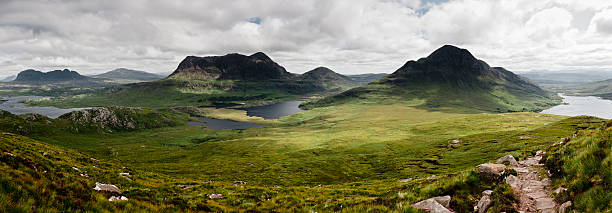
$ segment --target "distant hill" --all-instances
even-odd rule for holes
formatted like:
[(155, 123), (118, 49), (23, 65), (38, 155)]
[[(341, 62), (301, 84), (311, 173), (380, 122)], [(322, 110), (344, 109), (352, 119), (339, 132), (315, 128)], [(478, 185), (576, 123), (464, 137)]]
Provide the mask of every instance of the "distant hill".
[(474, 112), (494, 112), (535, 111), (542, 110), (560, 102), (559, 98), (535, 85), (528, 80), (500, 67), (491, 67), (483, 61), (476, 59), (468, 50), (462, 49), (449, 45), (445, 45), (435, 51), (427, 57), (414, 61), (409, 61), (393, 73), (377, 81), (362, 87), (354, 88), (337, 95), (332, 96), (313, 102), (304, 104), (304, 108), (310, 108), (340, 104), (350, 102), (358, 102), (384, 104), (401, 103), (413, 105), (431, 109), (457, 109)]
[(12, 76), (8, 76), (1, 80), (0, 81), (1, 82), (9, 82), (13, 81), (18, 77), (15, 75), (10, 75)]
[(288, 72), (284, 68), (276, 63), (265, 54), (261, 52), (248, 56), (235, 53), (222, 56), (215, 56), (203, 57), (189, 56), (184, 59), (170, 76), (170, 78), (193, 78), (206, 79), (229, 80), (264, 81), (274, 79), (289, 79), (294, 76)]
[(565, 87), (563, 92), (570, 95), (587, 96), (595, 96), (600, 97), (606, 99), (612, 100), (612, 79), (608, 79), (602, 81), (592, 82), (571, 86)]
[(364, 85), (369, 83), (380, 79), (389, 74), (385, 73), (369, 73), (367, 74), (348, 75), (347, 75), (349, 78), (358, 83)]
[(91, 77), (96, 78), (112, 79), (119, 80), (126, 80), (147, 81), (152, 81), (161, 79), (165, 77), (161, 75), (150, 73), (143, 71), (134, 70), (123, 68), (119, 68), (114, 70), (101, 74), (91, 76)]
[(48, 72), (43, 72), (31, 69), (25, 70), (19, 73), (14, 81), (17, 82), (42, 82), (40, 83), (49, 82), (74, 81), (81, 80), (88, 80), (89, 78), (81, 75), (77, 72), (66, 69), (62, 70), (56, 70)]
[(237, 104), (251, 104), (266, 103), (283, 100), (298, 99), (307, 96), (313, 96), (317, 97), (338, 93), (360, 85), (346, 76), (341, 75), (323, 67), (318, 68), (301, 75), (288, 72), (264, 53), (259, 52), (249, 56), (235, 53), (219, 56), (209, 56), (205, 57), (189, 56), (183, 60), (169, 77), (156, 81), (135, 83), (109, 88), (105, 91), (83, 97), (66, 97), (51, 105), (64, 107), (85, 106), (143, 106), (147, 107), (164, 106), (193, 106)]

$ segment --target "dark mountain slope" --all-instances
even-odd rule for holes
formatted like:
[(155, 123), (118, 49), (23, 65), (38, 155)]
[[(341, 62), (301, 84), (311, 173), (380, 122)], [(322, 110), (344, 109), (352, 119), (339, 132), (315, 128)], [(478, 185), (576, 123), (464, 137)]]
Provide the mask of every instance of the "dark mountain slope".
[(170, 76), (170, 78), (200, 78), (204, 79), (235, 80), (262, 81), (274, 79), (289, 79), (294, 76), (288, 72), (284, 68), (273, 61), (263, 53), (259, 52), (249, 56), (234, 53), (223, 56), (215, 56), (203, 57), (189, 56), (184, 59)]
[(305, 104), (304, 107), (309, 108), (333, 105), (349, 102), (359, 101), (363, 102), (388, 104), (393, 103), (401, 103), (430, 108), (450, 108), (465, 111), (506, 112), (511, 111), (537, 111), (559, 103), (559, 99), (525, 79), (511, 72), (499, 67), (491, 67), (483, 61), (476, 59), (469, 51), (448, 45), (444, 45), (427, 57), (414, 61), (409, 61), (395, 72), (381, 79), (366, 86), (355, 88), (334, 96), (329, 97), (313, 102)]
[(383, 73), (370, 73), (368, 74), (346, 75), (354, 81), (362, 85), (364, 85), (369, 83), (380, 79), (384, 77), (389, 74)]
[(88, 77), (83, 76), (76, 72), (67, 69), (61, 70), (56, 70), (48, 72), (43, 72), (35, 70), (30, 69), (20, 72), (15, 80), (17, 82), (53, 82), (68, 81), (83, 80), (87, 80)]

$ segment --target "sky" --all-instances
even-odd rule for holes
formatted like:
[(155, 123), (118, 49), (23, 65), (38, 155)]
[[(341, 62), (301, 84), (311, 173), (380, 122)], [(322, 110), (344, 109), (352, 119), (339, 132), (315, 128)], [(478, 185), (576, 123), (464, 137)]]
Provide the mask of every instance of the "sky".
[(250, 54), (261, 51), (292, 73), (302, 73), (322, 65), (344, 74), (379, 73), (391, 73), (408, 61), (424, 57), (446, 43), (469, 49), (472, 54), (493, 66), (501, 66), (515, 72), (542, 71), (612, 71), (612, 1), (606, 0), (234, 0), (128, 0), (0, 0), (0, 76), (14, 75), (27, 68), (45, 71), (67, 68), (85, 74), (95, 74), (121, 67), (159, 73), (171, 73), (187, 55), (204, 56), (233, 53)]

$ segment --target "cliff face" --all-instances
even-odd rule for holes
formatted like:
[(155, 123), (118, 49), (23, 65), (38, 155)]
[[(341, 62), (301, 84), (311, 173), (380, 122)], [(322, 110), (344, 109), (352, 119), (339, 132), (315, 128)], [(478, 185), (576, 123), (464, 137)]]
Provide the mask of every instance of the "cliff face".
[(223, 56), (215, 56), (203, 57), (189, 56), (184, 59), (170, 76), (170, 78), (199, 78), (225, 80), (236, 80), (261, 81), (275, 79), (289, 79), (294, 76), (286, 71), (283, 67), (279, 65), (263, 53), (259, 52), (249, 56), (238, 54), (230, 54)]

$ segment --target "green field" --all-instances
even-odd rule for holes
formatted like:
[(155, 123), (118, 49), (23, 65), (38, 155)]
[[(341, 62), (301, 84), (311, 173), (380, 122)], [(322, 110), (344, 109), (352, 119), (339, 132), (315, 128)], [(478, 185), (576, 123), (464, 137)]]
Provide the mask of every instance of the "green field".
[[(266, 127), (243, 130), (208, 130), (202, 127), (185, 126), (181, 121), (172, 126), (140, 130), (104, 132), (93, 129), (76, 133), (69, 128), (61, 128), (71, 123), (61, 119), (52, 122), (54, 132), (38, 131), (45, 128), (46, 121), (29, 119), (25, 116), (3, 116), (3, 131), (20, 133), (43, 143), (82, 153), (103, 161), (127, 166), (138, 177), (134, 182), (116, 181), (122, 188), (130, 188), (125, 194), (133, 199), (127, 204), (104, 204), (99, 195), (91, 194), (98, 199), (95, 203), (121, 209), (147, 208), (212, 209), (250, 209), (286, 211), (290, 209), (340, 211), (365, 211), (369, 209), (383, 209), (397, 211), (409, 211), (408, 204), (434, 195), (453, 194), (455, 209), (468, 209), (474, 205), (470, 199), (486, 188), (497, 188), (470, 171), (478, 164), (491, 161), (510, 153), (520, 158), (530, 155), (538, 149), (543, 149), (584, 127), (601, 123), (599, 119), (583, 117), (572, 118), (534, 113), (470, 114), (435, 111), (399, 104), (380, 105), (366, 104), (346, 104), (337, 106), (318, 108), (273, 121), (246, 116), (242, 110), (203, 108), (196, 113), (191, 109), (190, 113), (266, 124)], [(181, 111), (167, 110), (160, 112), (144, 110), (149, 116), (132, 115), (153, 120), (150, 113), (159, 113), (166, 117), (186, 117)], [(227, 197), (220, 200), (207, 199), (206, 194), (221, 193)], [(91, 186), (92, 182), (111, 179), (101, 177), (86, 180), (85, 186)], [(247, 187), (232, 187), (231, 182), (248, 181)], [(12, 123), (19, 123), (33, 131), (21, 132)], [(179, 185), (193, 185), (195, 189), (181, 190)], [(406, 184), (397, 181), (406, 178), (416, 178)], [(455, 139), (461, 140), (459, 144), (450, 144)], [(436, 174), (434, 179), (426, 178)]]

